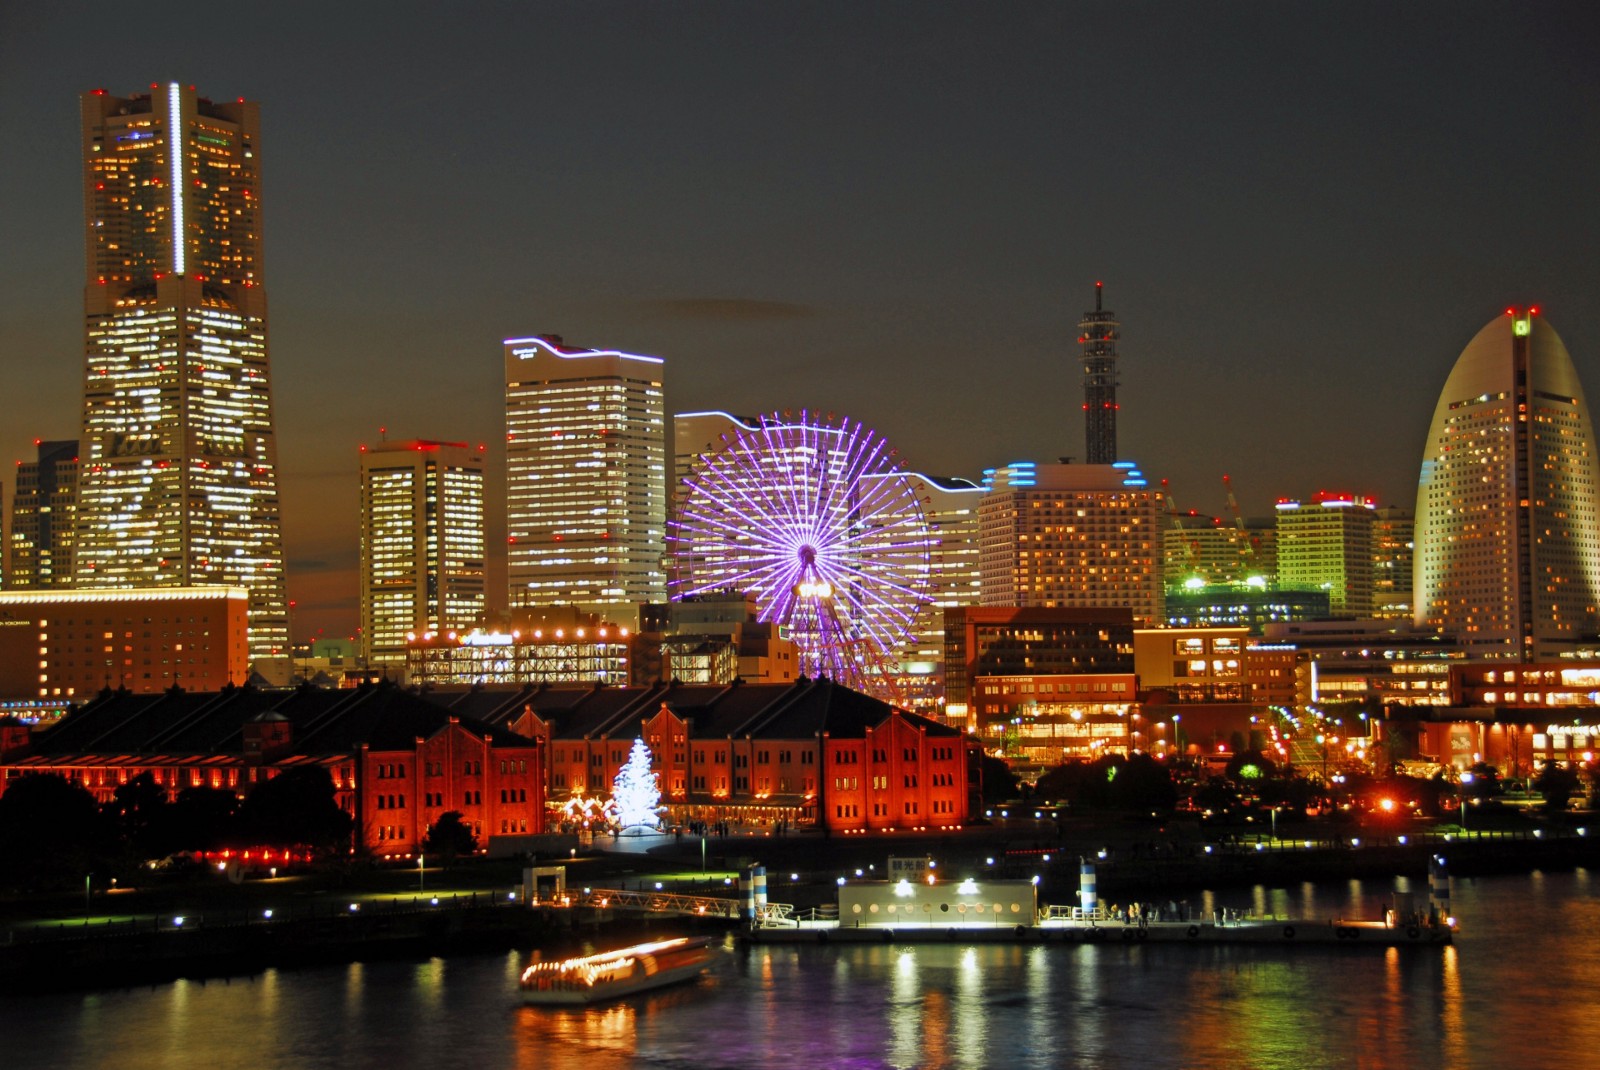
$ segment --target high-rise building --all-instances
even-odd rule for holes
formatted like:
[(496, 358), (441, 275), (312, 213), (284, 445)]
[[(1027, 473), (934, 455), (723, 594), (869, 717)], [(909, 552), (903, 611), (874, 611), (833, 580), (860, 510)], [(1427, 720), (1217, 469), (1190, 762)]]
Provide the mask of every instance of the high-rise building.
[(661, 358), (614, 351), (573, 348), (554, 335), (507, 340), (504, 344), (507, 408), (507, 504), (509, 605), (513, 608), (563, 604), (603, 607), (614, 613), (619, 607), (667, 601), (666, 574), (662, 559), (666, 519), (666, 437)]
[(1364, 618), (1372, 616), (1374, 587), (1374, 528), (1376, 512), (1374, 500), (1365, 496), (1319, 492), (1308, 503), (1284, 498), (1276, 505), (1276, 552), (1278, 585), (1285, 590), (1307, 589), (1328, 591), (1330, 613), (1335, 616)]
[(1238, 524), (1228, 524), (1222, 518), (1187, 513), (1169, 515), (1169, 525), (1163, 530), (1164, 585), (1168, 593), (1197, 586), (1240, 584), (1256, 579), (1272, 582), (1276, 575), (1276, 532), (1271, 518), (1245, 517)]
[(1377, 510), (1374, 517), (1373, 572), (1374, 593), (1371, 616), (1381, 619), (1412, 619), (1412, 582), (1415, 519), (1410, 510), (1383, 506)]
[(1592, 422), (1576, 369), (1563, 341), (1535, 309), (1510, 309), (1479, 331), (1456, 360), (1437, 403), (1424, 448), (1415, 514), (1414, 619), (1450, 634), (1474, 657), (1538, 661), (1592, 639), (1600, 625), (1600, 495)]
[(1079, 341), (1084, 368), (1086, 441), (1086, 462), (1091, 465), (1109, 465), (1117, 461), (1116, 419), (1118, 408), (1116, 398), (1117, 378), (1116, 374), (1118, 325), (1114, 312), (1102, 308), (1103, 286), (1097, 281), (1095, 288), (1095, 309), (1085, 313), (1079, 324)]
[(370, 664), (405, 665), (409, 640), (426, 633), (466, 632), (481, 622), (485, 607), (484, 452), (462, 443), (413, 440), (381, 443), (361, 453), (361, 489), (360, 609), (363, 652)]
[(287, 621), (276, 448), (267, 347), (267, 314), (262, 263), (259, 108), (253, 101), (214, 102), (177, 83), (153, 85), (148, 93), (116, 98), (98, 89), (81, 97), (85, 205), (86, 359), (74, 572), (77, 588), (231, 586), (248, 589), (251, 656), (286, 653)]
[(9, 541), (9, 563), (5, 586), (12, 590), (67, 589), (73, 585), (73, 546), (77, 491), (78, 443), (74, 440), (60, 441), (36, 441), (37, 459), (32, 462), (18, 462), (12, 507), (12, 520)]
[(983, 606), (1056, 607), (1128, 607), (1137, 624), (1155, 626), (1163, 622), (1162, 541), (1160, 526), (1164, 494), (1149, 483), (1130, 461), (1109, 465), (1037, 464), (1019, 462), (985, 472), (986, 493), (979, 504), (981, 600)]

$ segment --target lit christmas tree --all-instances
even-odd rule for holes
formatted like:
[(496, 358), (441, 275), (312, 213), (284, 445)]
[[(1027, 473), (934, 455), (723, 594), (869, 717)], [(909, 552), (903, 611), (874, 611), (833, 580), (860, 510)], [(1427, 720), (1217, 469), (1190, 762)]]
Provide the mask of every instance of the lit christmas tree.
[(651, 770), (651, 752), (641, 737), (635, 739), (627, 764), (618, 772), (613, 785), (613, 804), (618, 824), (623, 828), (643, 826), (653, 828), (658, 827), (660, 795), (657, 775)]

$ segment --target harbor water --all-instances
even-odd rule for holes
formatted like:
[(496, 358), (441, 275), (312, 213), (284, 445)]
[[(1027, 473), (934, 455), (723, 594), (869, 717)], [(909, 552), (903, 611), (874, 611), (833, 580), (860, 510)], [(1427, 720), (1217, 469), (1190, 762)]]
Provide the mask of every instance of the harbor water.
[[(1600, 988), (1600, 873), (1580, 871), (1453, 880), (1453, 907), (1463, 926), (1454, 947), (1375, 948), (1363, 947), (899, 943), (841, 946), (753, 946), (731, 949), (718, 973), (701, 981), (604, 1005), (572, 1009), (522, 1006), (515, 984), (526, 954), (473, 955), (411, 962), (384, 961), (127, 989), (10, 997), (0, 1003), (0, 1035), (6, 1067), (206, 1068), (627, 1068), (1123, 1067), (1248, 1068), (1574, 1067), (1597, 1065), (1600, 1021), (1591, 999)], [(1379, 917), (1395, 891), (1426, 895), (1421, 882), (1401, 880), (1279, 889), (1255, 888), (1190, 898), (1203, 910), (1222, 907), (1322, 921), (1339, 915)]]

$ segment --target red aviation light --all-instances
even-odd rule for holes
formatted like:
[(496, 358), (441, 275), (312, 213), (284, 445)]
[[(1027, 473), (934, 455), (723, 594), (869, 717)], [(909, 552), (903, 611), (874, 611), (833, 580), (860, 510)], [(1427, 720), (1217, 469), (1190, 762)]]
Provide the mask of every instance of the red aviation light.
[(1536, 305), (1529, 308), (1529, 315), (1531, 316), (1539, 314), (1539, 309)]
[(106, 95), (107, 91), (103, 88), (97, 88), (90, 91), (92, 95), (101, 96)]

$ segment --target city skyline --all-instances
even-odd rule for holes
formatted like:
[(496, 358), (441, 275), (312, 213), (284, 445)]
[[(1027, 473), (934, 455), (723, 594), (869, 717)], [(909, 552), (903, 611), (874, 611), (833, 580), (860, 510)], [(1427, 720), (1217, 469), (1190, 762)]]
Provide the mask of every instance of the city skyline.
[(845, 411), (879, 429), (915, 471), (976, 479), (984, 468), (1081, 454), (1084, 434), (1076, 326), (1102, 280), (1119, 319), (1119, 454), (1171, 485), (1178, 506), (1221, 515), (1227, 472), (1252, 516), (1278, 497), (1338, 488), (1409, 506), (1431, 401), (1474, 327), (1508, 304), (1540, 304), (1587, 375), (1600, 333), (1590, 291), (1600, 249), (1582, 193), (1599, 151), (1581, 42), (1594, 39), (1595, 15), (1575, 4), (1417, 6), (1278, 12), (1242, 5), (1198, 12), (1068, 5), (991, 12), (972, 5), (928, 5), (908, 20), (897, 9), (818, 6), (783, 11), (617, 4), (604, 9), (484, 7), (482, 18), (457, 20), (404, 4), (381, 26), (341, 10), (308, 42), (291, 7), (253, 16), (249, 33), (227, 33), (231, 17), (178, 8), (127, 32), (115, 52), (83, 50), (82, 11), (8, 14), (0, 43), (0, 133), (30, 152), (0, 180), (0, 200), (11, 205), (0, 253), (0, 393), (15, 401), (0, 426), (0, 447), (25, 460), (33, 440), (76, 436), (81, 338), (79, 149), (71, 133), (77, 94), (101, 86), (115, 93), (174, 77), (220, 97), (263, 101), (266, 254), (274, 286), (273, 355), (294, 636), (344, 634), (355, 622), (359, 442), (377, 434), (486, 442), (498, 483), (503, 396), (495, 353), (502, 338), (556, 331), (578, 343), (661, 355), (671, 365), (666, 411)]

